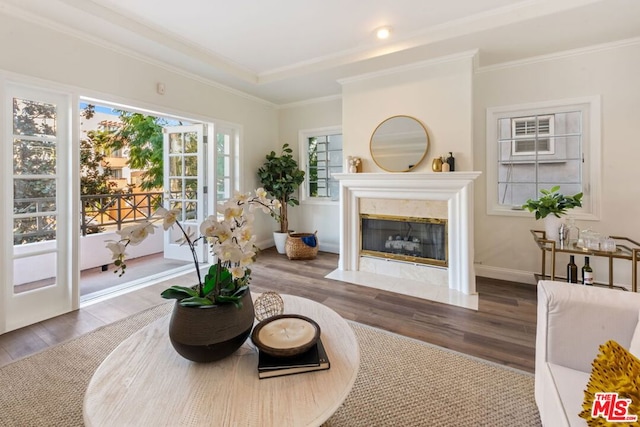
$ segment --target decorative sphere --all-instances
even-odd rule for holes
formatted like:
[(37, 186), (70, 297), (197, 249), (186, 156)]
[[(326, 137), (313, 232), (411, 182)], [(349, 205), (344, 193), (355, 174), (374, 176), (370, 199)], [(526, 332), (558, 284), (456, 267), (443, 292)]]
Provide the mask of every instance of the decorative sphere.
[(254, 304), (255, 317), (259, 322), (273, 316), (283, 314), (284, 310), (284, 303), (281, 297), (278, 293), (271, 291), (262, 293), (255, 301)]

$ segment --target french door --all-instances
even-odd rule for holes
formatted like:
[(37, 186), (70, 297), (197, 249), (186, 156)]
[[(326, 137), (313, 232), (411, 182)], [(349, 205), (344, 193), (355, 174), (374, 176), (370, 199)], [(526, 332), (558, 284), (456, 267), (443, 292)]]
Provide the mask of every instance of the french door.
[(4, 200), (2, 213), (2, 271), (3, 291), (1, 299), (0, 333), (12, 330), (70, 311), (77, 300), (77, 278), (71, 273), (78, 268), (70, 256), (73, 236), (77, 236), (77, 216), (71, 213), (78, 208), (69, 190), (74, 168), (72, 166), (70, 123), (71, 99), (70, 95), (7, 83), (4, 87), (4, 111), (2, 125), (4, 141), (2, 145), (3, 172), (3, 184), (0, 196)]
[[(205, 126), (201, 124), (185, 126), (169, 126), (164, 128), (164, 169), (165, 209), (178, 209), (178, 219), (186, 231), (196, 239), (200, 234), (199, 226), (204, 218), (208, 203), (206, 191), (206, 179), (207, 175), (206, 166), (207, 152), (209, 145), (205, 143)], [(184, 244), (182, 231), (176, 226), (165, 232), (164, 253), (165, 258), (192, 261), (192, 255), (188, 246)], [(207, 248), (206, 243), (200, 240), (197, 245), (197, 254), (200, 261), (207, 260)]]

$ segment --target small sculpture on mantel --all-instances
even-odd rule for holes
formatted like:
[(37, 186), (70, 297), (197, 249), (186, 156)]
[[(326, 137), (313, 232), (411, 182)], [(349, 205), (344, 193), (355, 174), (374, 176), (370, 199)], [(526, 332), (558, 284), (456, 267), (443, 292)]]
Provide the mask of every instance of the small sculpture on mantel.
[(442, 156), (441, 161), (442, 159), (441, 172), (450, 172), (450, 165), (447, 161), (447, 158), (444, 156)]
[(358, 173), (358, 169), (361, 164), (361, 160), (359, 157), (349, 156), (348, 155), (347, 161), (348, 159), (349, 169), (349, 173)]

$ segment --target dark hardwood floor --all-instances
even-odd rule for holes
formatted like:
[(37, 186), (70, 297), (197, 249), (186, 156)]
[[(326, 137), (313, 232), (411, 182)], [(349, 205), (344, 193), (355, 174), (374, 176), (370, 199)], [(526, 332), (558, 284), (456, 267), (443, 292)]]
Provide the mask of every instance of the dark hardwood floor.
[[(534, 368), (536, 313), (536, 288), (531, 285), (500, 281), (478, 277), (479, 311), (471, 310), (324, 278), (325, 275), (337, 268), (338, 258), (337, 254), (319, 253), (317, 259), (306, 261), (290, 261), (272, 248), (262, 252), (252, 267), (252, 291), (261, 292), (269, 290), (301, 296), (320, 302), (330, 307), (347, 319), (377, 327), (474, 356), (531, 372)], [(162, 302), (159, 294), (168, 284), (164, 283), (150, 286), (123, 296), (119, 296), (25, 328), (0, 335), (0, 366), (118, 320)]]

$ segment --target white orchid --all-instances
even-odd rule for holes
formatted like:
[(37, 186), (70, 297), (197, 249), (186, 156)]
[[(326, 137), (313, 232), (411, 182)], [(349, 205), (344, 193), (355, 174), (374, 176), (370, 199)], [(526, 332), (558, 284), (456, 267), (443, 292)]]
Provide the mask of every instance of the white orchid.
[(234, 279), (241, 279), (245, 276), (246, 272), (247, 271), (243, 268), (238, 266), (239, 267), (231, 267), (229, 270), (231, 274)]
[(121, 241), (126, 241), (130, 244), (135, 246), (139, 244), (146, 239), (149, 235), (154, 233), (155, 227), (150, 221), (146, 221), (130, 226), (126, 227), (121, 230), (115, 231), (121, 237)]
[(246, 245), (250, 243), (252, 248), (255, 241), (256, 237), (253, 233), (253, 227), (250, 225), (246, 225), (239, 228), (234, 231), (234, 237), (237, 241), (239, 245), (243, 247), (248, 246)]
[(209, 237), (213, 237), (216, 229), (218, 228), (219, 224), (216, 217), (212, 215), (208, 217), (201, 223), (200, 228), (200, 232), (202, 236)]
[(235, 201), (235, 199), (231, 199), (224, 204), (218, 207), (218, 213), (223, 214), (224, 216), (224, 221), (229, 222), (236, 220), (241, 220), (244, 210), (242, 206)]
[(125, 248), (126, 250), (126, 245), (120, 242), (116, 242), (112, 241), (107, 243), (106, 247), (110, 250), (112, 251), (112, 259), (115, 260), (126, 257)]
[(258, 197), (260, 201), (265, 202), (269, 201), (267, 192), (263, 187), (259, 187), (255, 192), (256, 196)]
[(170, 228), (176, 223), (177, 219), (181, 212), (179, 209), (174, 209), (168, 210), (164, 207), (160, 207), (156, 212), (156, 216), (160, 216), (163, 220), (163, 228), (166, 232)]
[[(194, 227), (183, 227), (179, 220), (181, 210), (160, 208), (154, 214), (157, 220), (162, 220), (165, 232), (176, 225), (184, 235), (178, 242), (188, 245), (192, 254), (198, 277), (198, 285), (197, 292), (190, 288), (174, 286), (162, 293), (162, 297), (179, 299), (182, 305), (210, 305), (219, 302), (232, 302), (237, 303), (246, 291), (250, 276), (250, 270), (248, 266), (254, 262), (256, 237), (253, 231), (254, 215), (252, 211), (257, 208), (273, 216), (276, 208), (280, 206), (280, 201), (268, 199), (266, 191), (262, 188), (258, 188), (253, 196), (249, 193), (235, 193), (234, 197), (220, 204), (216, 210), (217, 215), (208, 216), (199, 226), (200, 236), (196, 238)], [(120, 241), (107, 243), (107, 248), (112, 251), (113, 258), (122, 275), (125, 270), (126, 246), (139, 244), (154, 231), (155, 226), (149, 220), (125, 228), (119, 231)], [(217, 258), (217, 263), (212, 265), (204, 281), (200, 278), (200, 270), (196, 248), (196, 242), (204, 238), (210, 246), (211, 253)]]
[(243, 252), (243, 256), (240, 261), (240, 267), (246, 267), (254, 262), (254, 258), (256, 254), (254, 251), (250, 250)]
[(274, 217), (277, 217), (277, 211), (281, 206), (280, 200), (274, 199), (269, 199), (267, 191), (261, 187), (255, 190), (256, 197), (259, 203), (254, 203), (249, 206), (249, 210), (252, 211), (256, 209), (261, 209), (264, 213), (269, 214)]
[(243, 258), (244, 254), (241, 248), (237, 245), (231, 244), (228, 242), (219, 246), (214, 246), (215, 253), (221, 261), (230, 263), (234, 266), (239, 264)]

